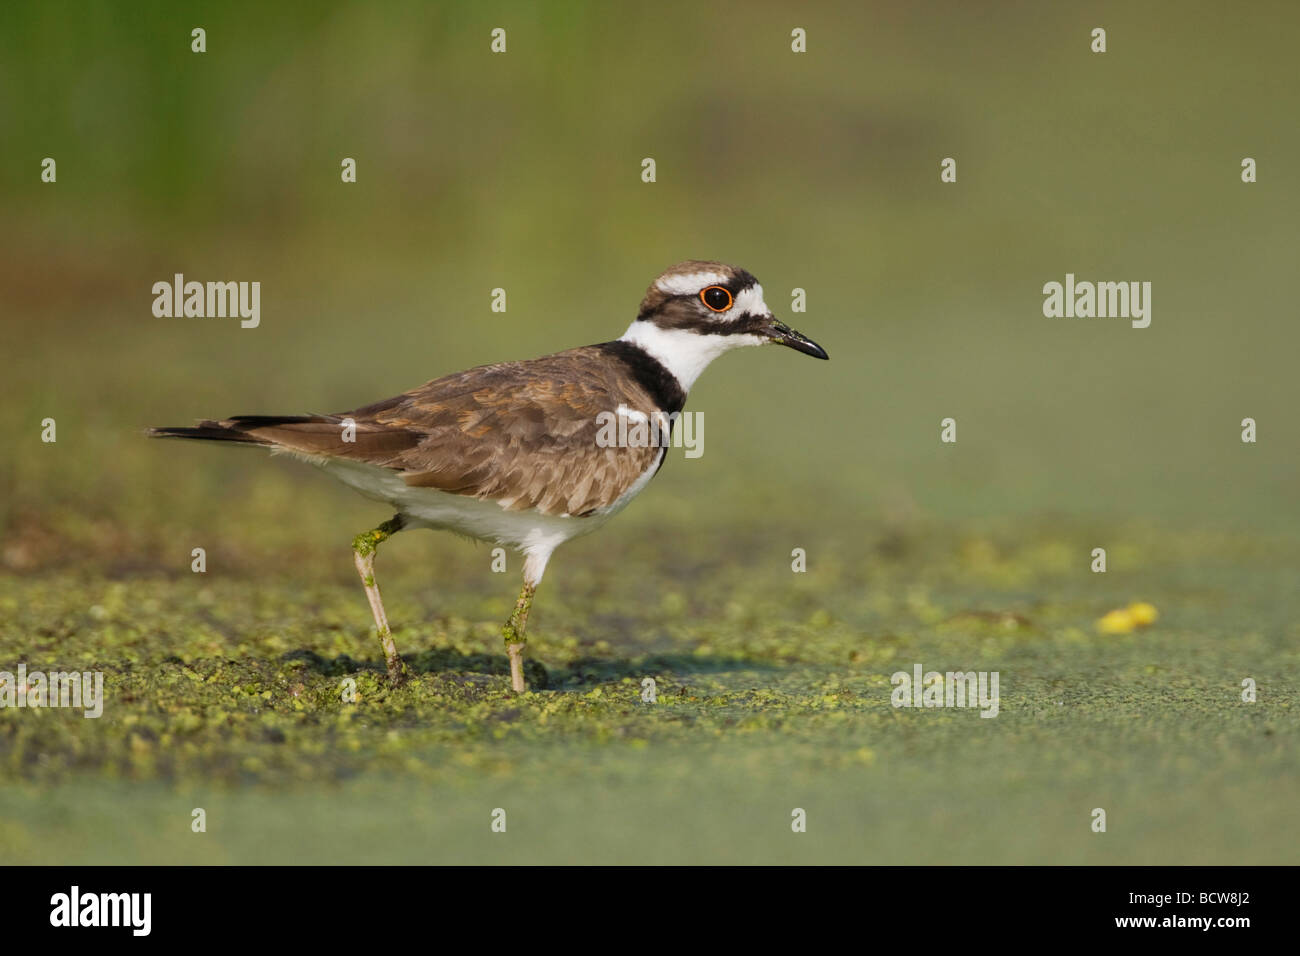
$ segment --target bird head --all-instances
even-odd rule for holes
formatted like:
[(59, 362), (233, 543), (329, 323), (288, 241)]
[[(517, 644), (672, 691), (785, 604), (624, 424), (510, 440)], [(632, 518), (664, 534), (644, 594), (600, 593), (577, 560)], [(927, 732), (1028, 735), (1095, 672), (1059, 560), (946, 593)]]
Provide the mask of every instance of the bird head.
[(762, 286), (749, 271), (719, 262), (691, 260), (673, 266), (657, 277), (648, 289), (633, 324), (623, 338), (641, 346), (672, 371), (687, 390), (704, 367), (721, 353), (740, 347), (779, 344), (820, 359), (828, 359), (828, 353), (814, 341), (777, 319), (764, 301)]

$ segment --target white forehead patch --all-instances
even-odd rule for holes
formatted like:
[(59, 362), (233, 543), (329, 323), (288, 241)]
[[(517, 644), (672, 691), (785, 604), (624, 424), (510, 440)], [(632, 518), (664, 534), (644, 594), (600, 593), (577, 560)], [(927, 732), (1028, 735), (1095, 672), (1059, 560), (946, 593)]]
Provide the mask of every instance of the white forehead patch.
[(763, 291), (760, 284), (755, 283), (752, 287), (741, 290), (735, 297), (734, 307), (725, 314), (727, 318), (737, 319), (747, 314), (760, 316), (767, 315), (770, 311), (763, 300)]
[(730, 277), (718, 273), (700, 272), (695, 273), (665, 276), (658, 279), (655, 284), (656, 288), (665, 293), (672, 295), (683, 295), (694, 294), (711, 285), (724, 285)]

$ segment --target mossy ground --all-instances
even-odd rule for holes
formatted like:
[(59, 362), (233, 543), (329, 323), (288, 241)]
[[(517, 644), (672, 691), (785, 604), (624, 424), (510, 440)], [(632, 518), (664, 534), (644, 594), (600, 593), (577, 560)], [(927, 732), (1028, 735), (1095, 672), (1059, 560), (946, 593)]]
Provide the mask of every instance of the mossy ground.
[[(113, 580), (77, 571), (0, 579), (0, 658), (106, 672), (105, 716), (93, 721), (65, 711), (0, 711), (6, 786), (0, 792), (0, 851), (10, 860), (41, 860), (56, 848), (76, 859), (152, 861), (782, 860), (1020, 862), (1296, 862), (1294, 844), (1274, 838), (1289, 828), (1297, 784), (1296, 626), (1275, 601), (1289, 585), (1285, 542), (1142, 529), (1146, 547), (1121, 557), (1147, 566), (1141, 591), (1080, 566), (1068, 532), (1035, 524), (923, 531), (873, 540), (868, 531), (818, 558), (808, 574), (793, 574), (786, 554), (732, 547), (705, 566), (681, 568), (682, 535), (648, 547), (638, 521), (574, 568), (559, 564), (539, 592), (530, 653), (533, 693), (510, 694), (498, 618), (509, 612), (514, 577), (487, 572), (484, 549), (419, 531), (384, 545), (378, 569), (412, 681), (390, 689), (346, 543), (297, 570), (267, 568), (260, 576), (141, 573)], [(1001, 712), (893, 709), (889, 674), (919, 661), (927, 669), (998, 670)], [(1128, 635), (1099, 635), (1099, 614), (1138, 596), (1160, 607), (1158, 623)], [(790, 833), (793, 808), (809, 811), (808, 834)], [(506, 809), (509, 837), (490, 832), (491, 812)], [(207, 810), (208, 833), (189, 832), (193, 807)], [(1110, 815), (1105, 836), (1089, 830), (1094, 806)], [(1242, 678), (1259, 682), (1258, 703), (1240, 701)], [(656, 703), (640, 700), (645, 676), (657, 682)], [(342, 701), (345, 677), (356, 680), (357, 701)]]

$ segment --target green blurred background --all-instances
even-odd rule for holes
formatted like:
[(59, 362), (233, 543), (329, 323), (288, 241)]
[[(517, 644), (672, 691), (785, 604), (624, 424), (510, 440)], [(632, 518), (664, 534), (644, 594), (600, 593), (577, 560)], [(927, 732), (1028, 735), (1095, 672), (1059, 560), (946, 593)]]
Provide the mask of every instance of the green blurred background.
[[(1186, 769), (1161, 741), (1187, 721), (1158, 682), (1148, 686), (1153, 738), (1110, 724), (1075, 782), (1113, 770), (1121, 792), (1166, 756), (1165, 774), (1135, 801), (1146, 814), (1205, 775), (1284, 774), (1278, 783), (1221, 800), (1192, 789), (1188, 828), (1222, 827), (1226, 805), (1260, 825), (1221, 844), (1264, 850), (1296, 782), (1277, 748), (1294, 734), (1298, 479), (1296, 270), (1300, 140), (1295, 4), (839, 4), (9, 3), (0, 8), (0, 277), (6, 400), (0, 406), (0, 659), (159, 662), (235, 653), (251, 627), (250, 657), (308, 646), (329, 657), (312, 614), (329, 601), (358, 656), (373, 658), (346, 542), (388, 514), (303, 466), (240, 451), (144, 441), (141, 428), (213, 415), (343, 411), (461, 368), (618, 337), (657, 272), (682, 258), (722, 258), (758, 274), (773, 310), (829, 349), (829, 364), (775, 349), (728, 356), (704, 374), (687, 407), (706, 417), (705, 456), (675, 459), (617, 523), (558, 552), (539, 597), (532, 654), (556, 670), (557, 693), (630, 677), (649, 654), (679, 653), (660, 667), (721, 696), (784, 681), (793, 700), (894, 669), (880, 650), (941, 665), (1023, 652), (1020, 688), (1090, 681), (1123, 697), (1111, 652), (1139, 674), (1166, 668), (1230, 703), (1240, 674), (1273, 680), (1261, 765), (1249, 759), (1258, 726), (1226, 747), (1238, 762)], [(897, 852), (941, 860), (944, 845), (967, 861), (1096, 858), (1062, 849), (1073, 821), (1010, 850), (951, 782), (948, 744), (919, 756), (883, 711), (834, 735), (760, 738), (771, 759), (641, 732), (658, 758), (748, 792), (841, 767), (843, 754), (879, 753), (875, 778), (822, 780), (850, 827), (852, 797), (880, 786), (870, 815), (905, 813)], [(202, 753), (170, 771), (136, 764), (124, 729), (96, 760), (100, 726), (33, 729), (8, 717), (7, 837), (16, 854), (63, 834), (101, 859), (174, 859), (173, 848), (98, 845), (78, 814), (40, 815), (82, 785), (77, 771), (201, 788), (218, 773)], [(489, 573), (486, 548), (422, 534), (388, 545), (379, 571), (390, 607), (410, 628), (403, 651), (459, 640), (492, 655), (514, 583)], [(1045, 319), (1041, 287), (1070, 271), (1080, 279), (1151, 281), (1154, 320), (1142, 331), (1119, 319)], [(244, 331), (234, 319), (155, 319), (150, 286), (179, 272), (194, 280), (260, 280), (261, 327)], [(508, 780), (547, 780), (585, 733), (577, 716), (569, 738), (511, 744), (485, 729), (474, 752)], [(1157, 600), (1165, 632), (1115, 652), (1091, 632), (1094, 617), (1134, 596)], [(1061, 738), (1036, 732), (1029, 744), (952, 742), (980, 766), (1060, 760)], [(573, 807), (565, 782), (652, 774), (633, 754), (594, 747), (589, 771), (565, 770), (543, 801)], [(183, 633), (195, 601), (246, 606), (255, 619), (196, 637)], [(1031, 619), (1029, 635), (934, 626), (969, 610)], [(483, 765), (462, 768), (410, 773), (417, 786), (477, 787)], [(1015, 831), (1028, 812), (1002, 779), (985, 809)], [(735, 859), (716, 841), (668, 841), (667, 859)], [(1176, 828), (1146, 848), (1147, 861), (1178, 862), (1188, 834)], [(120, 798), (143, 818), (170, 798), (127, 789)], [(262, 765), (233, 776), (237, 788), (282, 786)], [(703, 644), (725, 658), (703, 677), (688, 663)], [(822, 858), (880, 859), (834, 838)], [(914, 790), (891, 804), (882, 781), (912, 774)], [(1112, 571), (1090, 576), (1088, 552), (1108, 546)], [(810, 574), (791, 580), (790, 548), (807, 548)], [(1040, 808), (1071, 767), (1022, 799)], [(188, 572), (194, 546), (209, 549), (207, 580)], [(558, 823), (538, 860), (573, 844)], [(939, 443), (939, 421), (957, 418), (959, 443)], [(508, 53), (489, 53), (491, 28), (507, 29)], [(357, 159), (358, 183), (340, 183), (341, 158)], [(490, 312), (490, 289), (507, 289), (508, 313)], [(942, 158), (957, 159), (958, 183), (939, 182)], [(1257, 445), (1239, 441), (1246, 416), (1260, 423)], [(789, 313), (793, 288), (807, 289), (807, 314)], [(1089, 52), (1095, 26), (1108, 30), (1108, 53)], [(58, 420), (57, 444), (39, 442), (44, 417)], [(792, 28), (807, 29), (808, 53), (790, 52)], [(1240, 182), (1245, 156), (1259, 162), (1259, 183)], [(317, 801), (327, 785), (309, 776), (299, 796)], [(207, 53), (189, 52), (194, 26), (207, 29)], [(39, 181), (45, 156), (57, 159), (57, 184)], [(451, 723), (429, 747), (460, 748)], [(657, 160), (657, 183), (640, 181), (641, 158)], [(378, 757), (353, 773), (397, 772)], [(47, 745), (56, 770), (35, 770)]]

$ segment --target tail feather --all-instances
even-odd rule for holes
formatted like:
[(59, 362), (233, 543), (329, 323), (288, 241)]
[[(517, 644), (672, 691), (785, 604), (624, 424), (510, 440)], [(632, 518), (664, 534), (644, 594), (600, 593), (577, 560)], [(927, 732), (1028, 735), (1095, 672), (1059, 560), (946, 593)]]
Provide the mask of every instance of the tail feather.
[(419, 444), (421, 437), (420, 433), (403, 427), (374, 422), (352, 422), (348, 435), (344, 437), (339, 425), (348, 420), (338, 416), (299, 415), (295, 416), (238, 416), (222, 420), (202, 420), (195, 426), (166, 426), (147, 429), (146, 434), (150, 437), (239, 442), (283, 449), (304, 454), (344, 458), (385, 465), (397, 455)]
[(336, 417), (312, 415), (274, 416), (244, 415), (222, 420), (203, 420), (196, 426), (167, 426), (148, 428), (147, 437), (182, 438), (204, 440), (233, 441), (266, 445), (276, 444), (269, 437), (253, 434), (253, 430), (289, 425), (337, 422)]
[[(268, 416), (264, 415), (238, 415), (218, 424), (251, 429), (284, 425), (325, 423), (336, 424), (343, 420), (337, 416), (311, 415)], [(202, 424), (214, 424), (209, 421)]]
[(166, 426), (149, 428), (146, 432), (148, 437), (161, 438), (180, 438), (204, 440), (232, 441), (265, 445), (270, 443), (236, 427), (231, 427), (231, 423), (206, 420), (193, 427), (177, 426)]

